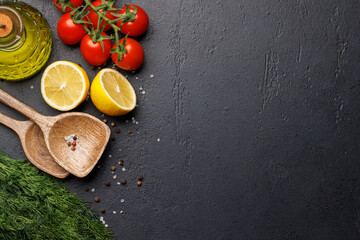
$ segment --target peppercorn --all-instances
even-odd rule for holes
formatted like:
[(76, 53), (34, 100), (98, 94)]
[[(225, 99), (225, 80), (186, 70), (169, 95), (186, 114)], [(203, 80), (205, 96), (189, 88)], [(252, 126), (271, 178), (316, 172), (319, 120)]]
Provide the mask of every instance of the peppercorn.
[(139, 186), (141, 186), (142, 182), (140, 181), (138, 181), (137, 184)]
[(103, 207), (101, 210), (101, 213), (105, 213), (105, 209)]
[(133, 136), (133, 132), (129, 130), (128, 131), (129, 136)]
[(122, 160), (120, 160), (120, 165), (123, 166), (124, 165), (124, 161)]
[(103, 68), (100, 66), (98, 66), (98, 70), (101, 70)]
[(90, 188), (86, 187), (84, 189), (86, 192), (90, 190), (88, 189)]
[(103, 119), (103, 122), (106, 123), (109, 121), (107, 119)]
[(98, 197), (96, 197), (94, 198), (95, 202), (99, 202), (100, 200), (100, 198)]
[(111, 185), (109, 181), (106, 181), (105, 184), (106, 186), (110, 186)]
[(66, 144), (70, 147), (72, 145), (71, 142), (69, 142)]
[(95, 66), (91, 66), (91, 69), (94, 70), (97, 68)]
[(111, 137), (111, 141), (115, 141), (117, 139), (114, 137), (115, 136)]
[(111, 168), (111, 171), (115, 171), (116, 169), (115, 165), (114, 167), (113, 165)]
[(73, 145), (71, 148), (72, 151), (75, 151), (76, 149), (75, 145), (74, 147)]
[(122, 152), (122, 150), (123, 149), (119, 148), (119, 152)]
[(76, 142), (75, 141), (71, 144), (74, 146), (76, 146)]
[(73, 140), (76, 141), (77, 139), (76, 135), (75, 137), (74, 135)]
[(124, 185), (126, 184), (126, 180), (125, 179), (121, 179), (121, 184)]
[(143, 180), (143, 176), (139, 175), (141, 176), (138, 176), (138, 178), (141, 182)]
[(114, 127), (117, 125), (113, 122), (111, 122), (111, 126)]
[(116, 133), (120, 133), (120, 129), (118, 128), (116, 128), (115, 131)]

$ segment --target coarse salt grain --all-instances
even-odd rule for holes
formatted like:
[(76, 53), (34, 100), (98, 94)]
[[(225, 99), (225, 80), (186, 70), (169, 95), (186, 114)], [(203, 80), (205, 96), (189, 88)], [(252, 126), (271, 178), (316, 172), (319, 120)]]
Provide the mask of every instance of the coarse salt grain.
[(108, 226), (108, 224), (103, 225), (107, 228)]
[(145, 95), (146, 91), (145, 93), (144, 89), (141, 93), (144, 95)]
[(160, 142), (160, 138), (159, 139), (158, 137), (157, 142)]
[(138, 124), (138, 121), (136, 121), (135, 124)]
[(122, 183), (118, 182), (117, 181), (117, 185), (120, 185)]
[(154, 74), (150, 74), (150, 78), (153, 78), (154, 76)]
[(110, 154), (109, 157), (110, 158), (113, 156)]
[(139, 79), (137, 76), (136, 79)]
[(126, 168), (124, 167), (123, 166), (122, 171), (126, 171)]
[(140, 91), (144, 89), (142, 88), (141, 86), (139, 89)]
[(100, 221), (103, 221), (104, 219), (102, 215), (100, 218)]
[(93, 188), (92, 187), (91, 192), (95, 192), (95, 188)]
[(34, 87), (32, 84), (30, 87), (31, 90), (35, 88)]
[(116, 211), (113, 211), (113, 214), (116, 214)]
[(117, 176), (115, 175), (114, 174), (113, 179), (116, 179)]
[(122, 204), (125, 200), (123, 199), (122, 199), (120, 200)]
[(122, 214), (123, 212), (121, 209), (120, 213)]

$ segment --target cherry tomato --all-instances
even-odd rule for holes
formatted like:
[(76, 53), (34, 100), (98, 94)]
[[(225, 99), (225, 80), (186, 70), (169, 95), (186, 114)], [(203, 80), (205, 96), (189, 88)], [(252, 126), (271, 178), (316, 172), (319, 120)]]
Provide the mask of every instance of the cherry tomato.
[[(143, 64), (144, 60), (144, 52), (142, 47), (136, 40), (129, 38), (126, 39), (125, 48), (127, 52), (122, 57), (119, 63), (118, 60), (118, 54), (114, 52), (111, 56), (113, 61), (119, 68), (130, 71), (135, 70), (141, 66)], [(122, 44), (124, 40), (124, 38), (123, 38), (119, 40), (120, 44)], [(116, 48), (116, 45), (114, 45), (113, 48)]]
[(63, 15), (59, 20), (57, 26), (57, 32), (60, 39), (65, 43), (71, 45), (75, 44), (81, 41), (86, 32), (84, 28), (81, 24), (75, 24), (71, 18), (70, 13), (71, 12), (68, 12)]
[[(89, 7), (90, 12), (87, 16), (90, 20), (92, 23), (95, 30), (97, 29), (98, 20), (98, 16), (96, 12), (95, 12)], [(105, 15), (108, 19), (112, 20), (115, 19), (115, 16), (114, 16), (110, 13), (115, 11), (108, 11)], [(103, 4), (101, 0), (97, 0), (92, 3), (92, 4), (95, 8), (96, 7)], [(111, 29), (111, 26), (108, 24), (107, 23), (103, 31), (107, 31)], [(100, 29), (106, 23), (105, 20), (103, 20), (100, 25)], [(104, 10), (100, 10), (101, 14), (103, 11)]]
[[(88, 63), (92, 65), (97, 66), (104, 64), (109, 58), (110, 57), (111, 41), (110, 39), (103, 40), (104, 50), (104, 52), (101, 45), (99, 42), (94, 43), (87, 33), (83, 38), (81, 42), (80, 49), (83, 57)], [(105, 33), (102, 33), (102, 36), (109, 36)]]
[[(129, 7), (130, 12), (133, 12), (135, 10), (131, 7), (135, 7), (137, 8), (137, 12), (135, 16), (135, 20), (134, 21), (124, 22), (121, 27), (122, 20), (121, 20), (117, 22), (117, 26), (121, 28), (121, 32), (126, 35), (127, 34), (134, 37), (142, 35), (147, 29), (147, 28), (149, 24), (149, 18), (146, 12), (140, 7), (132, 4), (133, 5), (128, 5)], [(125, 14), (126, 12), (126, 6), (124, 6), (119, 12), (119, 14)]]
[[(76, 8), (82, 5), (84, 1), (85, 0), (70, 0), (70, 3)], [(60, 4), (56, 4), (56, 1), (58, 0), (53, 0), (53, 3), (58, 10), (61, 11), (62, 11), (61, 5)], [(65, 12), (68, 12), (72, 10), (70, 7), (66, 7), (65, 10)]]

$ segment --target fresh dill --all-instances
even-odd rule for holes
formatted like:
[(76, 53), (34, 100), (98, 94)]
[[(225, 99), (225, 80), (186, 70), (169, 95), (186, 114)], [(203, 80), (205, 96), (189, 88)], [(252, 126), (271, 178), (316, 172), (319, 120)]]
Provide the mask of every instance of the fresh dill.
[(112, 234), (99, 220), (88, 204), (75, 195), (67, 191), (66, 186), (52, 177), (40, 171), (25, 160), (15, 160), (11, 159), (4, 154), (0, 152), (0, 239), (4, 240), (39, 239), (67, 239), (71, 240), (110, 239)]

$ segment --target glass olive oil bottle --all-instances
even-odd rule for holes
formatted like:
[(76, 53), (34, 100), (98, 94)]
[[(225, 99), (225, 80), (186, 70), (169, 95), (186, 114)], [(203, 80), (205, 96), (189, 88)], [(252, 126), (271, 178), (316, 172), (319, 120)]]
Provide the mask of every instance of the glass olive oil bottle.
[(15, 0), (0, 0), (0, 79), (17, 81), (25, 79), (35, 74), (44, 66), (49, 57), (51, 50), (52, 40), (51, 31), (46, 20), (38, 10), (23, 2)]

